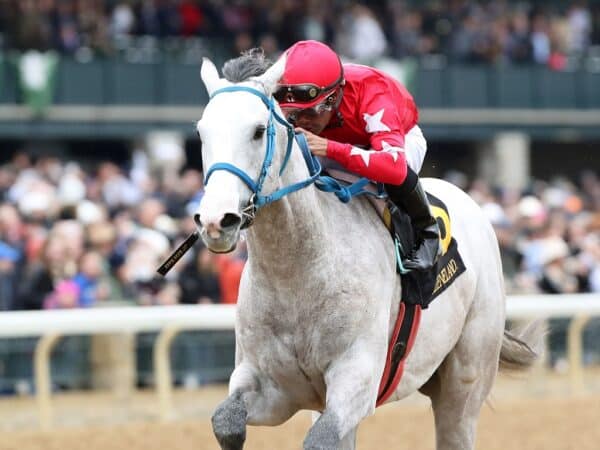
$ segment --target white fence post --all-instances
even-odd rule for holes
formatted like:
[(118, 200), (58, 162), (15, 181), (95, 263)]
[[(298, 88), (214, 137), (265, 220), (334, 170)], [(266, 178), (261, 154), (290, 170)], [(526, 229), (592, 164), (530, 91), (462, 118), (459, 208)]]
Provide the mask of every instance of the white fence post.
[(590, 316), (579, 315), (572, 319), (568, 329), (567, 344), (567, 353), (569, 364), (570, 383), (572, 392), (576, 394), (582, 393), (584, 389), (583, 370), (583, 332), (585, 327), (590, 320)]
[(40, 426), (42, 430), (48, 430), (52, 428), (53, 422), (53, 414), (51, 400), (51, 393), (52, 387), (51, 378), (50, 357), (52, 350), (62, 335), (57, 333), (45, 334), (40, 338), (35, 348), (34, 357), (35, 390), (38, 403)]
[(172, 341), (182, 329), (179, 325), (167, 325), (160, 333), (156, 340), (153, 351), (155, 380), (159, 403), (159, 416), (161, 420), (165, 422), (171, 420), (174, 416), (172, 401), (172, 380), (170, 362), (170, 350)]

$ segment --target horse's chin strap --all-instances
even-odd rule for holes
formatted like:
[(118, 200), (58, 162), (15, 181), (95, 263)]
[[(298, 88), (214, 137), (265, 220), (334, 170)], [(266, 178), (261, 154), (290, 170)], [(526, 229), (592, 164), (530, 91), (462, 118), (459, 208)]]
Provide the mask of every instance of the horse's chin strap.
[[(277, 113), (273, 98), (254, 88), (243, 86), (229, 86), (212, 92), (211, 99), (220, 93), (243, 91), (251, 93), (259, 97), (267, 107), (270, 113), (267, 128), (267, 143), (265, 156), (258, 179), (256, 182), (244, 171), (232, 164), (223, 162), (216, 163), (210, 167), (205, 176), (204, 182), (205, 186), (214, 172), (218, 170), (225, 170), (239, 177), (253, 193), (248, 205), (242, 210), (242, 228), (247, 228), (252, 224), (257, 210), (266, 205), (274, 202), (293, 192), (300, 190), (314, 183), (318, 189), (327, 192), (332, 192), (343, 202), (347, 202), (354, 196), (364, 194), (375, 195), (379, 197), (386, 196), (380, 184), (377, 194), (363, 189), (370, 181), (365, 178), (360, 179), (351, 185), (345, 186), (329, 176), (321, 176), (322, 167), (318, 159), (311, 153), (305, 138), (302, 134), (295, 135), (293, 126)], [(274, 119), (287, 128), (287, 145), (279, 175), (283, 173), (289, 161), (295, 138), (301, 151), (309, 172), (309, 177), (299, 182), (283, 187), (268, 195), (261, 195), (263, 185), (273, 160), (275, 149), (275, 140), (276, 134)]]

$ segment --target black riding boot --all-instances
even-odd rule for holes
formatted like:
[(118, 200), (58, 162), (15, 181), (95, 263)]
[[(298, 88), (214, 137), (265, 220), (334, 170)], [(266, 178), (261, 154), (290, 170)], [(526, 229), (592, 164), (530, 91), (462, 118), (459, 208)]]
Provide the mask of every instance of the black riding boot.
[[(400, 186), (394, 186), (386, 185), (386, 190), (391, 201), (403, 208), (410, 217), (415, 237), (415, 246), (406, 259), (402, 261), (405, 268), (413, 270), (427, 270), (433, 267), (439, 258), (441, 250), (439, 243), (440, 232), (437, 222), (431, 213), (428, 200), (425, 192), (422, 187), (415, 172), (409, 171), (414, 181), (411, 183), (408, 178), (404, 185)], [(412, 189), (408, 186), (413, 185)]]

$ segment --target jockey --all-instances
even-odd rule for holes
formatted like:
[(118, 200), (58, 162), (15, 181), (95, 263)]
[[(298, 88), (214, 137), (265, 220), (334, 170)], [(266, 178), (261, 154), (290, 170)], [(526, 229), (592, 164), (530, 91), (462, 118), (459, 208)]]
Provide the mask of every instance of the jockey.
[(305, 134), (310, 151), (315, 155), (333, 160), (349, 171), (384, 185), (390, 201), (405, 210), (410, 217), (416, 237), (416, 246), (402, 263), (409, 269), (426, 270), (434, 266), (440, 254), (438, 225), (431, 213), (428, 200), (418, 177), (426, 152), (427, 144), (418, 125), (418, 111), (411, 94), (394, 78), (374, 68), (353, 64), (342, 64), (337, 54), (326, 45), (316, 41), (300, 41), (288, 49), (285, 72), (274, 95), (288, 121)]

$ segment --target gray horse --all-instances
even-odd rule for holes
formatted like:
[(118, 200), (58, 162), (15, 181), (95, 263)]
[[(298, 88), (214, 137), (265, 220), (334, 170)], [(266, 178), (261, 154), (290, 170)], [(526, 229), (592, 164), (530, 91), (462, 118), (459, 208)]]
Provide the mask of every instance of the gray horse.
[[(283, 57), (264, 74), (235, 85), (220, 77), (213, 63), (205, 59), (200, 73), (211, 98), (197, 127), (202, 144), (207, 180), (205, 192), (195, 218), (204, 242), (214, 252), (225, 252), (235, 248), (241, 229), (247, 227), (248, 260), (241, 280), (236, 319), (236, 366), (229, 383), (229, 396), (219, 405), (212, 418), (214, 432), (222, 449), (243, 449), (247, 425), (279, 425), (302, 409), (315, 411), (313, 424), (304, 440), (304, 449), (354, 449), (357, 428), (362, 419), (373, 413), (390, 337), (398, 310), (402, 292), (390, 235), (367, 199), (359, 197), (346, 204), (314, 187), (305, 160), (271, 95), (284, 70)], [(496, 376), (499, 362), (523, 369), (534, 363), (542, 332), (535, 327), (517, 337), (505, 331), (505, 297), (498, 245), (492, 228), (474, 201), (455, 186), (441, 180), (425, 179), (425, 188), (446, 203), (452, 223), (452, 230), (467, 270), (423, 312), (417, 338), (405, 365), (403, 378), (388, 402), (401, 399), (419, 390), (431, 398), (435, 421), (437, 449), (473, 449), (478, 416)]]

